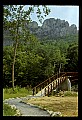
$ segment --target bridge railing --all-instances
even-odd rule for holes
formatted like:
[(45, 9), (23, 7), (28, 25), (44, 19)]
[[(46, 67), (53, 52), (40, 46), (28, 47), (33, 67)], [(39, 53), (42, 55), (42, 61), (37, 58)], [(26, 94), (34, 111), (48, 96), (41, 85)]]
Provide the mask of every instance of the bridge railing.
[(33, 88), (33, 95), (34, 95), (38, 93), (38, 91), (41, 91), (44, 87), (48, 85), (53, 81), (63, 75), (65, 72), (61, 72), (63, 73), (58, 73), (55, 75), (54, 75), (46, 80), (39, 84)]
[(44, 90), (45, 94), (46, 97), (46, 95), (49, 96), (49, 94), (54, 90), (52, 89), (56, 89), (61, 83), (65, 81), (67, 76), (65, 76), (66, 74), (67, 73), (63, 74), (60, 78), (58, 78), (51, 83), (47, 86), (46, 86)]
[[(57, 78), (61, 78), (60, 80), (63, 81), (61, 79), (63, 78), (60, 77), (69, 76), (78, 76), (78, 72), (59, 72), (61, 73), (56, 73), (58, 74), (54, 75), (46, 80), (39, 84), (33, 88), (33, 95), (37, 94), (37, 93), (43, 89), (43, 88), (47, 86), (51, 83), (53, 83), (51, 82), (57, 79)], [(52, 86), (51, 84), (51, 88), (52, 90)], [(48, 86), (48, 90), (49, 92), (49, 88)], [(57, 84), (56, 85), (57, 87)], [(46, 91), (46, 90), (45, 89), (45, 91)]]
[[(66, 72), (66, 76), (78, 76), (78, 72)], [(63, 73), (65, 72), (60, 72)]]

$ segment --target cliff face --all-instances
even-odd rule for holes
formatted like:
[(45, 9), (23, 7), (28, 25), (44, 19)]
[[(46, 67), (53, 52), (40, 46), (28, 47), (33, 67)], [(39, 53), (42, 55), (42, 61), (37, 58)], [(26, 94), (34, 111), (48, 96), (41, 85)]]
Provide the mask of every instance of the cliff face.
[[(34, 21), (29, 24), (26, 23), (28, 22), (25, 23), (26, 29), (28, 29), (31, 31), (29, 32), (35, 35), (40, 39), (48, 39), (46, 38), (51, 39), (53, 39), (66, 36), (68, 35), (72, 35), (77, 34), (77, 29), (76, 25), (72, 24), (70, 27), (69, 24), (67, 21), (53, 18), (49, 18), (51, 19), (47, 19), (43, 22), (42, 26), (38, 26), (38, 23)], [(11, 44), (11, 43), (10, 39), (4, 37), (7, 35), (4, 33), (3, 41), (3, 45), (6, 45)], [(7, 30), (7, 34), (8, 36), (8, 32)], [(9, 42), (10, 40), (10, 43)]]
[(49, 39), (55, 38), (53, 39), (60, 37), (64, 37), (62, 36), (77, 34), (77, 29), (76, 25), (72, 24), (70, 27), (69, 24), (67, 21), (58, 19), (50, 18), (51, 19), (46, 19), (43, 23), (41, 27), (40, 26), (39, 27), (37, 23), (33, 21), (33, 22), (28, 25), (28, 29), (29, 28), (31, 33), (35, 34), (37, 37), (42, 39), (43, 38), (51, 38)]

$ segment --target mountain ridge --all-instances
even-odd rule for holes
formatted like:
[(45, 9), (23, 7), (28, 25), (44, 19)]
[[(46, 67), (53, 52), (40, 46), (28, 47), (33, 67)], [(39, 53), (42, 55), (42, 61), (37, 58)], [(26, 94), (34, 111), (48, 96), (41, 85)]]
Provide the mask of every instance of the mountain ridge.
[(46, 37), (49, 38), (56, 38), (65, 36), (70, 35), (77, 34), (77, 28), (75, 24), (72, 24), (70, 27), (68, 21), (62, 20), (60, 19), (50, 18), (45, 20), (44, 21), (42, 25), (43, 26), (38, 26), (38, 23), (35, 21), (31, 22), (27, 27), (29, 30), (30, 28), (30, 32), (35, 35), (39, 38), (41, 38), (41, 39)]
[[(75, 35), (79, 33), (78, 32), (77, 28), (75, 24), (72, 24), (70, 27), (68, 21), (63, 20), (56, 18), (58, 19), (53, 18), (50, 18), (45, 20), (44, 21), (42, 25), (43, 26), (38, 26), (38, 23), (36, 21), (32, 21), (32, 22), (28, 24), (28, 22), (25, 22), (25, 26), (27, 30), (28, 29), (30, 32), (30, 33), (35, 35), (39, 40), (48, 39), (54, 39), (61, 38), (67, 36)], [(9, 35), (9, 32), (5, 33), (7, 32), (4, 32), (3, 42), (3, 46), (6, 45), (11, 45), (12, 43), (10, 39), (6, 39), (5, 37)]]

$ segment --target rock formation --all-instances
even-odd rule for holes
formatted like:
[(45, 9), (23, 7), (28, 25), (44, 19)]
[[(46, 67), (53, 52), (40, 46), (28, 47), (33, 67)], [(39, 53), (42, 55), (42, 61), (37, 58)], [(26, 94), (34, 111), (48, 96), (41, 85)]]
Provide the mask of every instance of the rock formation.
[[(68, 35), (72, 35), (77, 34), (77, 28), (75, 24), (72, 24), (70, 27), (69, 24), (67, 21), (53, 18), (49, 18), (51, 19), (47, 19), (43, 22), (42, 26), (38, 26), (38, 23), (34, 21), (29, 24), (28, 25), (26, 21), (25, 24), (26, 29), (28, 29), (31, 31), (29, 32), (35, 35), (40, 39), (54, 39), (67, 36)], [(3, 46), (4, 44), (7, 45), (7, 40), (5, 40), (5, 35), (6, 35), (4, 32), (3, 42)], [(7, 32), (8, 34), (8, 31)]]
[(34, 21), (28, 25), (28, 29), (29, 28), (31, 33), (35, 34), (37, 37), (43, 39), (41, 38), (46, 38), (53, 39), (51, 38), (55, 39), (56, 38), (65, 36), (70, 35), (77, 34), (77, 29), (76, 25), (72, 24), (74, 25), (69, 26), (69, 23), (67, 21), (53, 18), (49, 18), (51, 19), (46, 19), (43, 23), (41, 27), (39, 26), (38, 25), (35, 21)]

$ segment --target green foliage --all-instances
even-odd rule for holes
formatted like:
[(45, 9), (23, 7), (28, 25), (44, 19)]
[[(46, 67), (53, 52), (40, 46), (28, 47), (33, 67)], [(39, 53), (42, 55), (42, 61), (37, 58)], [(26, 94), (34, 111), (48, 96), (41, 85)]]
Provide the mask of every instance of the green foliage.
[[(24, 7), (26, 6), (24, 5), (4, 5), (3, 8), (4, 12), (3, 13), (3, 30), (8, 30), (10, 34), (10, 36), (12, 36), (14, 50), (13, 48), (14, 52), (13, 53), (13, 61), (11, 62), (12, 64), (12, 86), (14, 91), (14, 83), (16, 78), (15, 78), (14, 74), (16, 74), (16, 76), (25, 76), (24, 75), (24, 74), (21, 70), (18, 74), (18, 75), (17, 74), (15, 70), (16, 69), (18, 68), (15, 68), (19, 66), (14, 67), (15, 65), (16, 60), (16, 56), (17, 50), (19, 43), (24, 43), (28, 41), (29, 44), (28, 38), (30, 40), (34, 40), (33, 36), (31, 35), (30, 35), (29, 31), (25, 29), (25, 22), (27, 21), (28, 24), (31, 20), (30, 16), (32, 12), (33, 14), (35, 7), (36, 6), (32, 5), (28, 8), (29, 9), (25, 11)], [(39, 6), (37, 6), (37, 11), (36, 13), (39, 20), (41, 23), (42, 18), (43, 18), (41, 14), (41, 9), (40, 11)], [(21, 59), (20, 57), (17, 62), (18, 63), (17, 65), (23, 66), (20, 69), (23, 67), (24, 67), (28, 64), (26, 63), (27, 61), (24, 63), (24, 61), (22, 65), (21, 62), (22, 64), (22, 59), (21, 61), (22, 56), (23, 55), (21, 55)], [(48, 15), (50, 11), (46, 6), (44, 6), (43, 13), (45, 13), (45, 15)], [(7, 74), (5, 70), (4, 69), (4, 75), (5, 77), (8, 73), (9, 74), (8, 72)], [(7, 54), (8, 56), (6, 57), (10, 59), (7, 60), (11, 59), (9, 55)], [(26, 57), (26, 55), (24, 59), (25, 61)], [(5, 65), (5, 61), (4, 59), (4, 63)], [(6, 68), (8, 67), (6, 66), (5, 66)], [(25, 70), (24, 71), (25, 73)], [(6, 75), (5, 74), (6, 73)]]
[[(61, 71), (67, 71), (65, 70), (71, 71), (75, 71), (79, 69), (75, 67), (74, 68), (74, 64), (76, 65), (78, 61), (78, 44), (74, 42), (69, 43), (67, 42), (63, 43), (65, 42), (63, 40), (58, 42), (39, 42), (37, 38), (32, 35), (30, 35), (29, 34), (27, 43), (23, 44), (24, 43), (20, 43), (18, 46), (16, 57), (15, 68), (15, 85), (19, 85), (26, 86), (27, 84), (32, 86), (33, 87), (38, 84), (45, 80), (46, 79), (51, 76), (55, 73), (59, 71), (60, 64), (61, 62)], [(12, 46), (5, 46), (3, 49), (3, 72), (4, 88), (6, 85), (11, 86), (11, 69), (13, 54), (13, 50)], [(64, 48), (65, 46), (65, 49), (62, 48)], [(65, 45), (66, 43), (66, 46)]]
[[(35, 8), (37, 8), (36, 13), (37, 16), (40, 22), (41, 22), (43, 18), (42, 14), (43, 12), (45, 17), (47, 15), (51, 12), (50, 11), (44, 4), (42, 12), (40, 8), (39, 9), (40, 6), (31, 5), (26, 11), (24, 9), (25, 5), (4, 5), (3, 10), (4, 8), (3, 21), (3, 28), (9, 30), (10, 36), (12, 36), (13, 44), (13, 46), (8, 46), (3, 48), (3, 70), (4, 88), (6, 85), (11, 86), (12, 81), (15, 82), (15, 85), (20, 85), (25, 86), (28, 84), (34, 86), (41, 82), (47, 78), (51, 76), (59, 70), (60, 64), (62, 64), (61, 72), (65, 70), (65, 68), (69, 70), (77, 70), (77, 64), (78, 58), (77, 60), (78, 55), (77, 52), (77, 48), (74, 46), (72, 44), (70, 49), (70, 45), (71, 38), (73, 41), (75, 46), (75, 39), (77, 39), (77, 36), (68, 36), (65, 38), (64, 38), (57, 40), (45, 42), (39, 42), (35, 36), (29, 33), (29, 31), (25, 29), (25, 22), (27, 22), (27, 25), (31, 20), (30, 16), (35, 10)], [(13, 81), (12, 78), (12, 70), (14, 74), (15, 75)], [(14, 66), (14, 71), (12, 68), (12, 63)], [(68, 62), (70, 64), (66, 66), (65, 66)], [(72, 60), (72, 55), (75, 58), (73, 59)], [(68, 61), (70, 58), (70, 62)], [(68, 40), (69, 42), (66, 41)]]
[(77, 92), (65, 91), (64, 94), (64, 96), (78, 96), (78, 93)]
[(67, 56), (65, 57), (69, 58), (68, 63), (66, 66), (68, 72), (69, 71), (78, 71), (78, 44), (72, 43), (74, 44), (69, 45), (69, 47), (67, 51)]
[(3, 89), (3, 99), (6, 99), (20, 97), (24, 97), (28, 95), (32, 95), (32, 90), (30, 86), (29, 88), (25, 87), (21, 88), (20, 86), (16, 86), (14, 90), (14, 92), (12, 88), (7, 88)]
[[(32, 5), (26, 10), (24, 10), (25, 5), (4, 5), (3, 7), (4, 11), (3, 16), (3, 26), (4, 30), (7, 29), (12, 37), (13, 43), (13, 45), (11, 46), (5, 46), (3, 49), (3, 73), (4, 87), (7, 85), (11, 87), (12, 80), (15, 84), (15, 86), (18, 85), (26, 86), (27, 84), (32, 86), (33, 87), (39, 83), (43, 81), (54, 74), (59, 71), (60, 63), (61, 65), (61, 71), (77, 71), (78, 69), (78, 37), (77, 35), (73, 36), (68, 36), (54, 40), (46, 40), (38, 41), (38, 40), (34, 35), (30, 34), (28, 30), (27, 31), (25, 26), (27, 22), (27, 24), (31, 21), (30, 15), (36, 11), (36, 14), (40, 22), (41, 22), (44, 17), (43, 16), (45, 16), (49, 14), (50, 12), (49, 8), (47, 8), (44, 4), (42, 9), (41, 10), (39, 5)], [(14, 74), (14, 79), (12, 79), (12, 70)], [(12, 68), (12, 63), (14, 66), (14, 71)], [(16, 93), (16, 89), (14, 92)]]
[(16, 109), (12, 109), (8, 104), (4, 104), (3, 102), (3, 116), (14, 116), (16, 113)]
[(57, 97), (61, 96), (62, 97), (68, 96), (69, 97), (73, 97), (78, 96), (78, 91), (77, 91), (71, 90), (73, 91), (61, 91), (55, 92), (53, 91), (50, 96), (54, 96), (55, 95)]
[(77, 92), (78, 92), (78, 84), (77, 84), (73, 86), (72, 86), (71, 90)]

